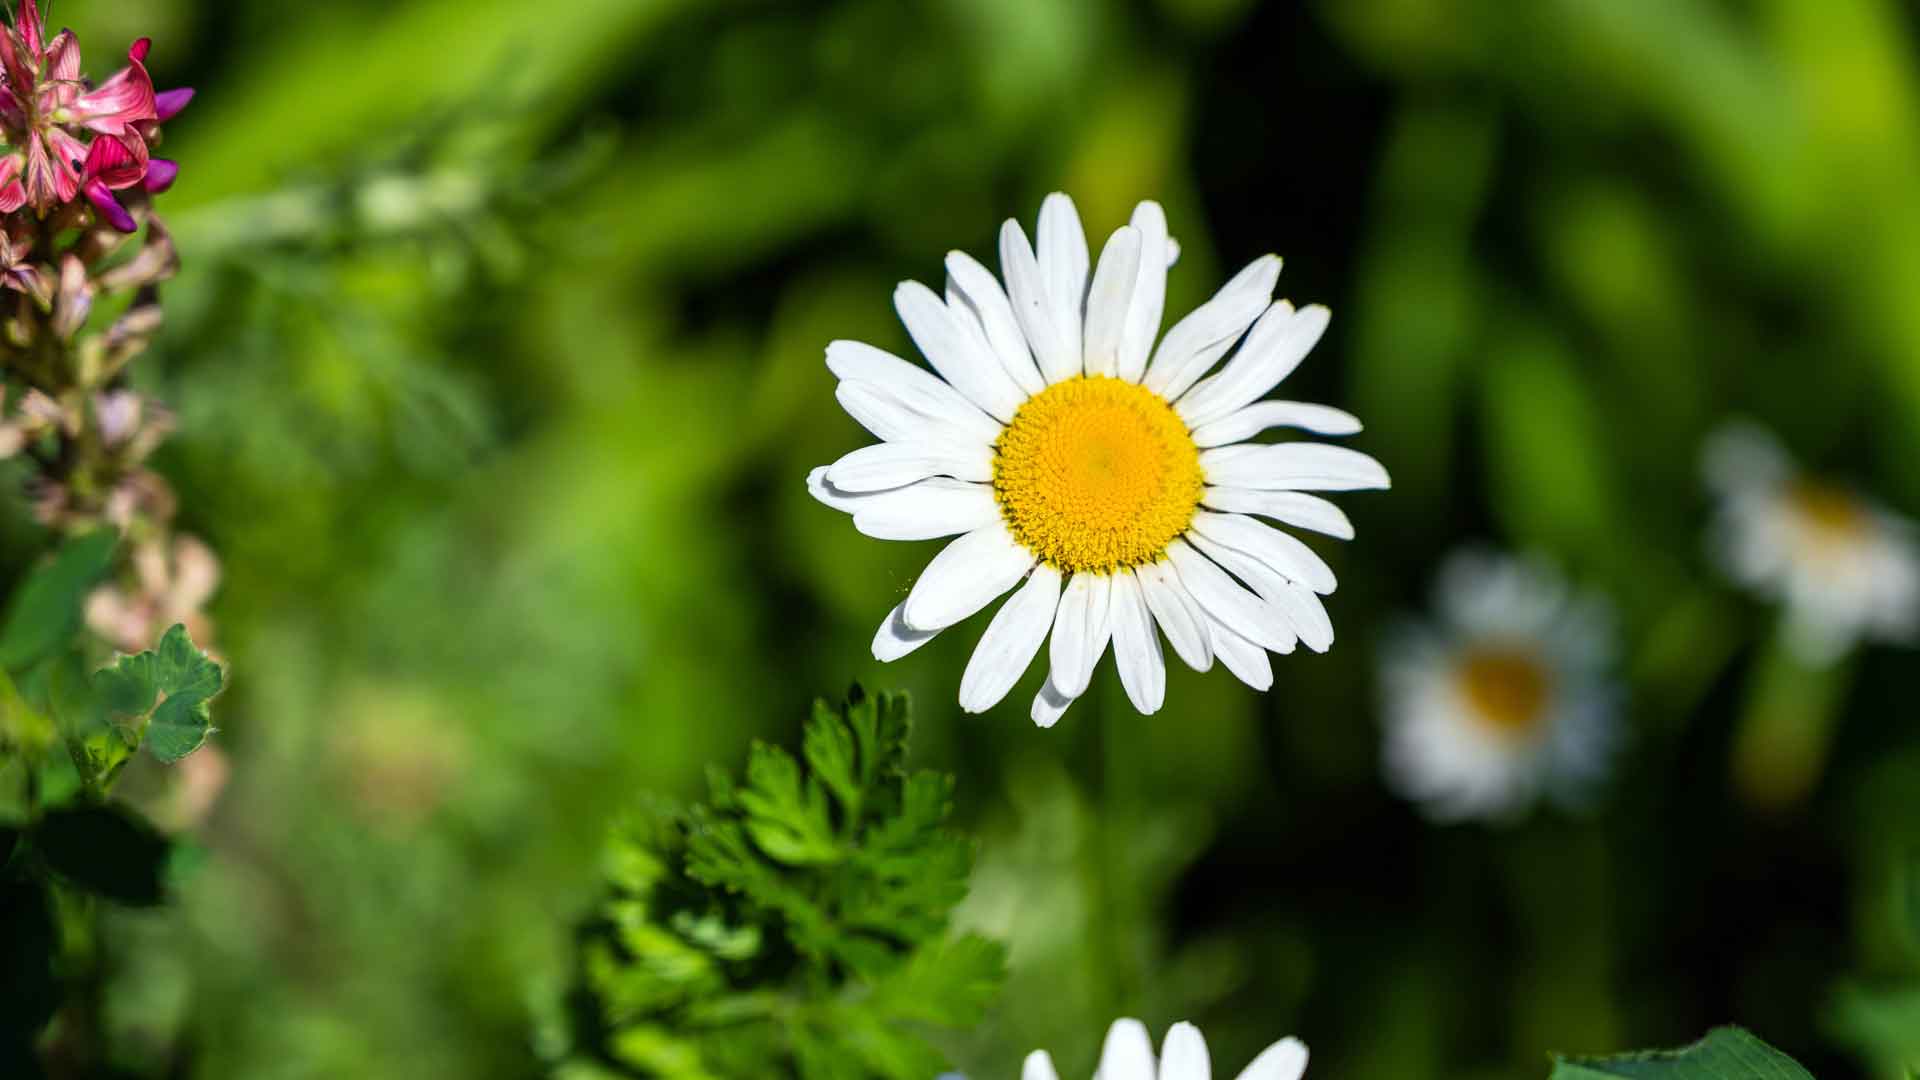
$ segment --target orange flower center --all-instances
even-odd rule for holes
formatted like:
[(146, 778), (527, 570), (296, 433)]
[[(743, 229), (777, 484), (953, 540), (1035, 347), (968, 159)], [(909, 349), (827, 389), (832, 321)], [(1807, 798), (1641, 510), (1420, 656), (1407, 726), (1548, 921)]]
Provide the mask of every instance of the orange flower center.
[(1494, 732), (1510, 738), (1528, 737), (1537, 733), (1544, 721), (1551, 688), (1550, 676), (1537, 654), (1529, 650), (1514, 648), (1489, 648), (1469, 652), (1459, 662), (1455, 677), (1460, 691), (1479, 721)]

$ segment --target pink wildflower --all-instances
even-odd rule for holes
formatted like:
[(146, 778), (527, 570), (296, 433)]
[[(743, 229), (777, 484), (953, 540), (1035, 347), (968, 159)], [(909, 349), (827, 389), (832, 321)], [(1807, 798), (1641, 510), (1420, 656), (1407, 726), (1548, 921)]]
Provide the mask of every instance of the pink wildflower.
[(189, 88), (157, 93), (144, 64), (152, 43), (143, 37), (129, 48), (129, 64), (96, 87), (82, 78), (79, 44), (69, 29), (48, 40), (43, 18), (35, 0), (23, 0), (17, 24), (0, 33), (0, 128), (12, 150), (0, 158), (0, 214), (30, 205), (41, 214), (84, 196), (101, 218), (123, 232), (135, 231), (136, 221), (113, 193), (138, 186), (153, 194), (167, 189), (178, 174), (177, 164), (151, 160), (149, 145), (158, 135), (159, 125), (182, 110), (194, 92)]

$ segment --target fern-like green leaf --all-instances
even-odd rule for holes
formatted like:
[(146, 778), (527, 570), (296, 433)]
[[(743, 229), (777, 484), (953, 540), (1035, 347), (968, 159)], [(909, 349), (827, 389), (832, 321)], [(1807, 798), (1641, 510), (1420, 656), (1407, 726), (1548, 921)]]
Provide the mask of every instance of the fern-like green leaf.
[(947, 935), (950, 911), (965, 895), (972, 848), (946, 825), (952, 806), (952, 777), (904, 769), (909, 723), (904, 697), (866, 695), (856, 688), (842, 708), (817, 703), (797, 757), (766, 744), (752, 747), (743, 780), (712, 774), (708, 804), (680, 811), (649, 805), (617, 828), (605, 860), (609, 894), (580, 934), (573, 1052), (556, 1067), (556, 1077), (648, 1076), (692, 1080), (799, 1076), (808, 1080), (926, 1080), (943, 1064), (922, 1033), (929, 1027), (963, 1028), (978, 1023), (1004, 977), (1004, 950), (984, 937)]

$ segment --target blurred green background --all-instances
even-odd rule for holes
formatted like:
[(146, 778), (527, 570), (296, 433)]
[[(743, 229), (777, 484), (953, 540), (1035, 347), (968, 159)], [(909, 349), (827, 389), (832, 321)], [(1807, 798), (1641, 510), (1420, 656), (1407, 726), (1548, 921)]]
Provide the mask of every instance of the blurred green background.
[[(232, 778), (203, 824), (175, 906), (112, 918), (104, 941), (112, 1054), (135, 1075), (272, 1078), (531, 1076), (569, 961), (567, 932), (598, 890), (595, 855), (609, 819), (643, 791), (695, 794), (708, 762), (735, 767), (754, 736), (792, 743), (809, 700), (858, 680), (915, 694), (918, 762), (959, 773), (960, 818), (982, 847), (966, 923), (1012, 943), (1012, 981), (991, 1023), (950, 1048), (973, 1078), (1006, 1077), (1039, 1045), (1083, 1077), (1113, 1016), (1201, 1023), (1226, 1076), (1282, 1033), (1307, 1040), (1319, 1075), (1540, 1077), (1547, 1054), (1678, 1043), (1738, 1020), (1824, 1075), (1888, 1076), (1920, 1054), (1920, 744), (1913, 654), (1872, 649), (1826, 672), (1782, 668), (1770, 612), (1722, 583), (1704, 556), (1699, 441), (1724, 416), (1758, 417), (1810, 462), (1920, 511), (1920, 44), (1912, 5), (1894, 0), (988, 0), (807, 2), (411, 0), (60, 0), (99, 73), (124, 40), (152, 35), (155, 81), (201, 91), (167, 135), (185, 173), (163, 204), (185, 258), (165, 339), (143, 375), (181, 416), (161, 466), (226, 570), (213, 610), (234, 683), (216, 712)], [(1317, 546), (1340, 572), (1334, 651), (1279, 660), (1272, 694), (1176, 669), (1161, 716), (1134, 716), (1106, 663), (1090, 696), (1050, 733), (1025, 718), (1037, 671), (994, 713), (963, 717), (953, 695), (983, 617), (885, 669), (866, 653), (872, 630), (937, 546), (870, 542), (803, 492), (805, 472), (867, 440), (836, 406), (822, 347), (841, 336), (908, 351), (888, 299), (898, 279), (935, 280), (950, 247), (991, 258), (996, 227), (1061, 188), (1102, 237), (1144, 196), (1161, 199), (1183, 248), (1167, 307), (1182, 312), (1263, 251), (1286, 256), (1281, 295), (1332, 306), (1334, 326), (1288, 394), (1352, 408), (1396, 490), (1348, 500), (1360, 539)], [(1423, 609), (1432, 568), (1469, 540), (1546, 553), (1620, 609), (1631, 739), (1599, 814), (1498, 827), (1432, 828), (1379, 782), (1373, 647), (1393, 616)], [(1806, 794), (1758, 806), (1731, 779), (1735, 739), (1761, 715), (1802, 755)]]

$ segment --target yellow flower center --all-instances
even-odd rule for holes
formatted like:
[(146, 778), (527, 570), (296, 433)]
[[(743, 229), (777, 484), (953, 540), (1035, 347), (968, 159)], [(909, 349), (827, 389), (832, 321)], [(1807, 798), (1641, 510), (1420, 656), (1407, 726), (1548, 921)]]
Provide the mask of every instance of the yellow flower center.
[(1204, 489), (1199, 452), (1183, 421), (1166, 401), (1142, 387), (1110, 376), (1074, 378), (1051, 386), (1023, 404), (995, 444), (994, 491), (1013, 536), (1046, 563), (1066, 572), (1102, 572), (1154, 562), (1189, 526)]
[(1799, 480), (1788, 488), (1789, 503), (1807, 525), (1814, 541), (1822, 545), (1843, 545), (1858, 539), (1870, 529), (1871, 519), (1859, 499), (1842, 489), (1815, 481)]
[(1525, 649), (1488, 648), (1469, 652), (1460, 661), (1455, 675), (1460, 690), (1481, 724), (1503, 736), (1517, 739), (1536, 735), (1544, 720), (1551, 684), (1550, 676), (1537, 655)]

